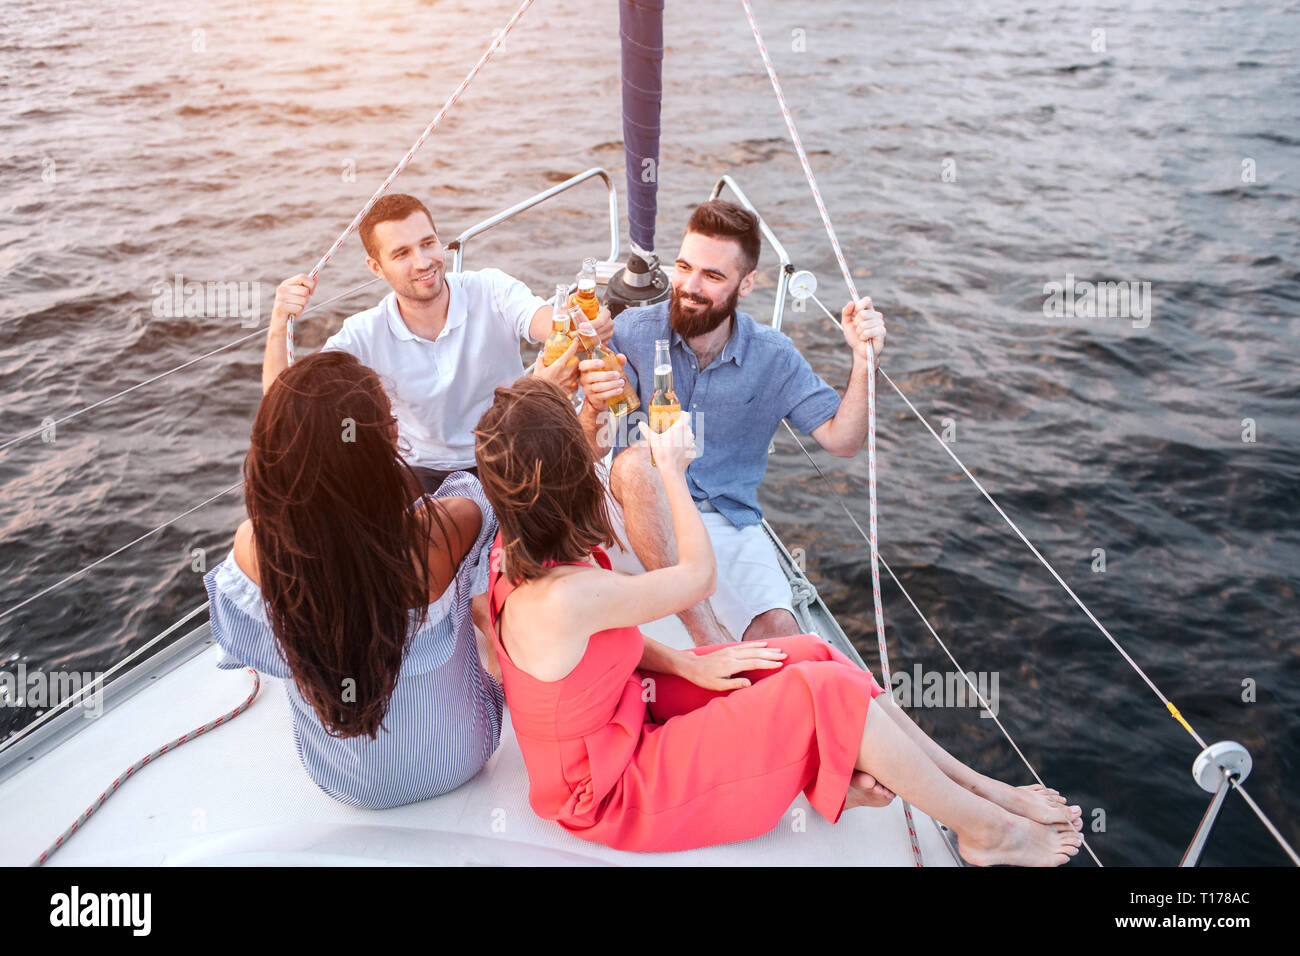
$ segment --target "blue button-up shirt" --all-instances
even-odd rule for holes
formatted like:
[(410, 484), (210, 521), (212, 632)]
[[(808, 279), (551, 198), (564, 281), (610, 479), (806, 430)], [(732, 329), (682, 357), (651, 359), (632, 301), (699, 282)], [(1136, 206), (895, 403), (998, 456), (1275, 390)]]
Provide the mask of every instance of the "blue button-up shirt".
[(699, 455), (688, 467), (686, 477), (694, 500), (707, 501), (738, 529), (760, 522), (763, 515), (756, 496), (767, 467), (768, 448), (783, 417), (806, 435), (836, 415), (840, 401), (838, 393), (821, 379), (786, 335), (737, 310), (731, 334), (721, 353), (703, 371), (685, 339), (671, 329), (668, 301), (653, 305), (625, 310), (617, 317), (610, 348), (627, 356), (627, 373), (641, 400), (641, 409), (629, 416), (628, 429), (616, 435), (615, 454), (636, 434), (635, 423), (645, 421), (653, 391), (653, 369), (656, 340), (669, 339), (674, 389), (684, 411), (690, 411)]

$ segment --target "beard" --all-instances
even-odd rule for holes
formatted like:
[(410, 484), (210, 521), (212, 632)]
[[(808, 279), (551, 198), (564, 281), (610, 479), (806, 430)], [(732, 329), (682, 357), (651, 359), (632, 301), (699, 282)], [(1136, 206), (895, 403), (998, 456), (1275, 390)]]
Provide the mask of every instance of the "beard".
[(440, 297), (446, 284), (445, 273), (445, 266), (440, 265), (435, 267), (437, 272), (437, 280), (432, 285), (426, 286), (411, 279), (402, 278), (397, 282), (389, 281), (390, 286), (405, 298), (415, 301), (424, 302), (434, 301)]
[(693, 309), (689, 311), (683, 307), (683, 297), (673, 290), (670, 301), (669, 317), (672, 329), (684, 338), (688, 339), (712, 332), (733, 315), (738, 299), (738, 285), (722, 304), (706, 300), (692, 300), (697, 302), (707, 301), (709, 307), (705, 310)]

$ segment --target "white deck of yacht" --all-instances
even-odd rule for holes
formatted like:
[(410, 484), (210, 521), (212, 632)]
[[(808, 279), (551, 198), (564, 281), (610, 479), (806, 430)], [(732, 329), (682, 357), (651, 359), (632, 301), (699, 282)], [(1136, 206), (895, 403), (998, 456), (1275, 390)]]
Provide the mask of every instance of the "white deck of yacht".
[[(901, 805), (850, 810), (832, 827), (799, 794), (780, 825), (768, 834), (749, 841), (679, 853), (641, 854), (618, 851), (577, 838), (554, 823), (538, 818), (528, 806), (525, 768), (507, 717), (499, 749), (476, 778), (451, 794), (382, 812), (344, 807), (324, 795), (303, 770), (293, 744), (288, 704), (281, 681), (263, 676), (260, 696), (245, 713), (140, 769), (51, 857), (48, 865), (406, 865), (913, 865)], [(218, 670), (219, 649), (208, 639), (204, 650), (96, 719), (75, 718), (85, 726), (72, 737), (32, 759), (0, 783), (0, 864), (21, 865), (32, 861), (127, 767), (151, 750), (238, 706), (253, 685), (247, 670)], [(932, 821), (913, 809), (926, 866), (956, 864)], [(674, 617), (644, 627), (649, 636), (680, 648), (690, 639)]]

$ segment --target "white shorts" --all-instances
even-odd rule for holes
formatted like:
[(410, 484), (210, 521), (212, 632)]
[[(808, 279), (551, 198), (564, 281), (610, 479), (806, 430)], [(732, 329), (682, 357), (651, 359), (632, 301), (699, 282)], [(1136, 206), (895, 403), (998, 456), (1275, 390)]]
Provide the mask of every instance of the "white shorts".
[[(707, 511), (700, 514), (714, 549), (718, 578), (716, 591), (709, 600), (716, 616), (738, 642), (751, 621), (766, 610), (782, 608), (794, 615), (790, 584), (780, 565), (777, 553), (761, 523), (738, 529), (720, 512)], [(616, 546), (607, 550), (613, 567), (631, 573), (644, 573), (645, 569), (634, 553)], [(623, 510), (613, 495), (609, 492), (610, 514), (615, 533), (623, 543), (627, 542)], [(608, 491), (608, 459), (597, 465)]]

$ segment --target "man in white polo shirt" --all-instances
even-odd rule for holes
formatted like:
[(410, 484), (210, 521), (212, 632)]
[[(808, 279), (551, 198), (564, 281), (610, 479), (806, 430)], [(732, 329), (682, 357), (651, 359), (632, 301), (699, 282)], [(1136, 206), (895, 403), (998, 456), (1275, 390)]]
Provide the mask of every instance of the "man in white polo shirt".
[[(525, 372), (519, 353), (520, 338), (536, 344), (550, 333), (552, 307), (517, 280), (497, 269), (446, 273), (444, 251), (428, 209), (416, 198), (401, 193), (381, 197), (357, 228), (372, 272), (386, 279), (393, 290), (375, 307), (351, 316), (322, 348), (348, 351), (381, 376), (394, 408), (404, 455), (427, 491), (434, 491), (453, 470), (475, 470), (473, 427), (492, 402), (495, 387), (512, 382)], [(277, 291), (263, 368), (264, 393), (287, 364), (285, 329), (289, 315), (300, 314), (314, 290), (315, 282), (303, 274), (284, 281)], [(565, 388), (575, 385), (577, 372), (565, 360), (535, 373)], [(613, 333), (607, 310), (602, 312), (596, 325), (604, 341)]]

